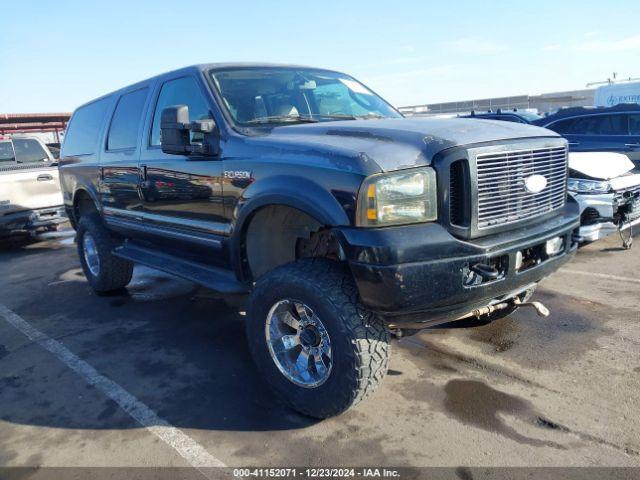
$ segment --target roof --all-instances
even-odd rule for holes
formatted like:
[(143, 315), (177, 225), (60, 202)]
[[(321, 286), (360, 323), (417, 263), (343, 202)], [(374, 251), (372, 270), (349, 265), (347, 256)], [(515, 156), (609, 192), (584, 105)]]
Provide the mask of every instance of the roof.
[(235, 68), (299, 68), (330, 71), (335, 71), (335, 70), (291, 64), (265, 63), (243, 62), (225, 62), (223, 63), (208, 63), (191, 65), (161, 73), (122, 87), (100, 96), (92, 99), (76, 107), (76, 109), (87, 105), (99, 100), (127, 90), (132, 90), (157, 79), (165, 76), (183, 73), (198, 72), (203, 72), (212, 69)]
[(612, 107), (580, 107), (564, 108), (559, 110), (555, 113), (532, 122), (538, 125), (545, 125), (551, 122), (564, 118), (593, 114), (615, 113), (634, 112), (640, 112), (640, 104), (620, 104)]

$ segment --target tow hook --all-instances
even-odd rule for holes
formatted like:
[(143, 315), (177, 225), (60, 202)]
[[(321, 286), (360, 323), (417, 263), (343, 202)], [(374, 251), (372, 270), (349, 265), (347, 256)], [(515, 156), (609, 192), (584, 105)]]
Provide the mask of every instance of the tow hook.
[(629, 226), (628, 230), (628, 234), (627, 238), (625, 238), (623, 232), (623, 228), (624, 224), (620, 223), (618, 230), (622, 243), (623, 248), (627, 250), (631, 249), (633, 242), (633, 227)]
[(519, 307), (531, 307), (535, 309), (538, 316), (543, 317), (549, 317), (550, 313), (549, 309), (540, 302), (536, 301), (528, 302), (522, 302), (517, 296), (513, 301), (514, 304)]

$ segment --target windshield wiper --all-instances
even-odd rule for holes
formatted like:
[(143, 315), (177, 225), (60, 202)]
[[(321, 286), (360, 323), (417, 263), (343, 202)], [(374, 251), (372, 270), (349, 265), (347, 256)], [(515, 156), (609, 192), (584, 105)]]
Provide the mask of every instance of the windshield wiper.
[(316, 123), (319, 121), (308, 116), (294, 115), (277, 115), (275, 116), (269, 116), (256, 118), (245, 122), (249, 124), (270, 123), (289, 122), (312, 123)]

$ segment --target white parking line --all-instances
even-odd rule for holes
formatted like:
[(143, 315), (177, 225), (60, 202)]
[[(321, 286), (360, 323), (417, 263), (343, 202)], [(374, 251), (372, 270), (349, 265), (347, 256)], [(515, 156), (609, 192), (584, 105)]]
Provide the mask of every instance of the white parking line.
[(592, 276), (592, 277), (608, 279), (612, 280), (621, 281), (640, 284), (640, 278), (635, 278), (619, 276), (606, 274), (590, 272), (583, 271), (570, 269), (562, 269), (558, 271), (561, 272), (580, 275)]
[(89, 364), (74, 354), (61, 343), (47, 336), (5, 306), (0, 303), (0, 316), (31, 340), (50, 352), (87, 382), (98, 389), (114, 401), (134, 419), (172, 448), (192, 466), (198, 469), (208, 467), (227, 467), (224, 463), (207, 452), (199, 443), (179, 429), (174, 427), (160, 417), (151, 409), (116, 383), (101, 374)]

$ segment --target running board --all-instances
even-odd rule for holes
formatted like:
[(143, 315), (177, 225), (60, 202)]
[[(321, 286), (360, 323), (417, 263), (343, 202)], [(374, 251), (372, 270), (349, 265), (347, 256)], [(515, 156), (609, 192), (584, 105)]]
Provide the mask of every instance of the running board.
[(248, 286), (237, 280), (232, 271), (187, 260), (171, 255), (133, 244), (128, 241), (121, 246), (115, 248), (113, 253), (117, 256), (135, 263), (144, 265), (185, 279), (222, 293), (234, 294), (249, 293)]

